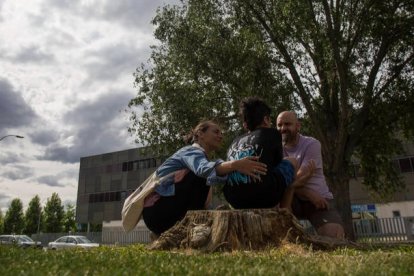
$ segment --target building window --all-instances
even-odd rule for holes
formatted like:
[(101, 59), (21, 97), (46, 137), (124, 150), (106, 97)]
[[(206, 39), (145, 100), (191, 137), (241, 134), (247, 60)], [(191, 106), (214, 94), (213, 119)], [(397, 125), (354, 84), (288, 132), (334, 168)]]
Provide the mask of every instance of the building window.
[(412, 169), (410, 158), (402, 158), (404, 159), (399, 159), (399, 163), (401, 172), (404, 173), (410, 172), (414, 171)]
[(392, 160), (392, 165), (397, 172), (401, 173), (399, 162), (399, 160)]
[(93, 203), (106, 202), (120, 201), (121, 199), (121, 193), (126, 193), (124, 192), (104, 192), (106, 193), (101, 193), (89, 194), (89, 203)]
[(393, 212), (392, 210), (393, 217), (401, 217), (401, 215), (399, 210), (394, 210)]
[(133, 169), (133, 163), (134, 162), (130, 161), (128, 163), (128, 171), (132, 171)]

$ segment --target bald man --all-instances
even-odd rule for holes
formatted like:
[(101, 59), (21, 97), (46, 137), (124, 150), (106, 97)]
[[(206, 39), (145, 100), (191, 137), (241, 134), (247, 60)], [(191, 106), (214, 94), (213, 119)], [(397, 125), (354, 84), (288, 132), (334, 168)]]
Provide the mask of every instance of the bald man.
[[(306, 183), (303, 187), (295, 191), (295, 198), (292, 207), (293, 213), (300, 219), (308, 219), (315, 228), (319, 235), (340, 238), (344, 238), (344, 230), (341, 218), (334, 206), (333, 196), (328, 187), (324, 176), (320, 142), (316, 139), (312, 137), (304, 136), (299, 133), (300, 129), (300, 123), (295, 112), (290, 111), (284, 111), (277, 116), (276, 125), (282, 136), (283, 150), (285, 157), (295, 157), (300, 165), (297, 174), (298, 179), (304, 175)], [(316, 166), (308, 166), (309, 162), (314, 162)], [(312, 171), (308, 170), (311, 167)]]

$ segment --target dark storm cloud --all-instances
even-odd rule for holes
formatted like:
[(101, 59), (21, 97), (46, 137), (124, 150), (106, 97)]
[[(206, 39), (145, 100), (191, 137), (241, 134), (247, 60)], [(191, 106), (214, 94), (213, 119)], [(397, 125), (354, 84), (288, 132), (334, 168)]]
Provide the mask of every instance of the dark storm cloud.
[(1, 153), (0, 151), (0, 165), (3, 165), (15, 163), (22, 162), (26, 160), (27, 160), (26, 157), (21, 154), (16, 154), (12, 152), (6, 152), (2, 151)]
[(14, 62), (27, 63), (38, 63), (36, 64), (48, 63), (52, 62), (55, 59), (53, 54), (46, 53), (37, 46), (32, 46), (21, 49), (15, 56), (9, 58)]
[(75, 186), (72, 184), (67, 182), (66, 178), (73, 179), (77, 179), (79, 173), (78, 169), (70, 169), (61, 172), (57, 174), (49, 175), (45, 175), (35, 178), (34, 180), (41, 184), (43, 184), (52, 187), (60, 187)]
[(69, 1), (67, 0), (57, 1), (50, 0), (45, 2), (45, 7), (54, 7), (60, 9), (68, 10), (75, 14), (79, 15), (88, 19), (94, 18), (99, 20), (115, 22), (118, 22), (128, 28), (139, 29), (146, 32), (150, 31), (152, 28), (148, 28), (151, 24), (150, 22), (155, 15), (157, 8), (165, 5), (166, 4), (179, 4), (179, 0), (161, 0), (141, 1), (131, 0), (113, 1), (109, 0), (96, 2), (91, 5), (82, 5), (81, 0), (75, 0)]
[(131, 46), (119, 44), (103, 48), (93, 52), (90, 51), (85, 53), (85, 60), (93, 60), (86, 63), (86, 68), (89, 74), (89, 80), (98, 81), (113, 81), (122, 75), (126, 75), (132, 78), (132, 74), (135, 70), (139, 63), (144, 61), (150, 56), (150, 47), (145, 47), (148, 49), (141, 49)]
[(132, 147), (127, 145), (126, 141), (128, 137), (126, 133), (126, 129), (128, 123), (124, 117), (122, 112), (133, 95), (131, 93), (119, 91), (110, 91), (112, 92), (102, 96), (96, 100), (83, 103), (65, 115), (64, 119), (66, 123), (74, 128), (68, 135), (73, 137), (73, 146), (65, 146), (59, 143), (55, 143), (47, 147), (44, 156), (39, 158), (43, 159), (72, 163), (79, 162), (80, 157), (105, 153)]
[(25, 126), (30, 125), (37, 117), (37, 116), (30, 106), (24, 100), (19, 91), (16, 91), (8, 81), (0, 78), (0, 135), (2, 135), (5, 128), (9, 128)]
[[(11, 201), (11, 197), (3, 193), (0, 193), (0, 209), (4, 208), (9, 206), (9, 202)], [(5, 214), (6, 213), (3, 213), (3, 219)]]
[(108, 0), (106, 3), (104, 8), (100, 15), (104, 18), (112, 20), (118, 20), (126, 26), (130, 28), (141, 28), (141, 26), (147, 26), (151, 24), (150, 22), (156, 14), (157, 8), (165, 5), (166, 4), (176, 4), (180, 1), (165, 0), (143, 1), (130, 0), (118, 1), (112, 1)]
[(3, 22), (4, 21), (3, 14), (3, 9), (4, 3), (7, 1), (4, 1), (0, 0), (0, 22)]
[(39, 144), (45, 146), (50, 145), (50, 144), (55, 142), (59, 139), (59, 135), (58, 134), (55, 130), (47, 129), (36, 129), (29, 133), (30, 139), (33, 143)]
[(75, 168), (77, 169), (73, 168), (75, 169), (69, 169), (64, 171), (60, 173), (59, 174), (60, 177), (65, 178), (75, 178), (77, 179), (79, 175), (79, 167)]
[(25, 166), (19, 165), (15, 165), (12, 167), (8, 168), (4, 168), (4, 172), (1, 175), (1, 176), (10, 180), (17, 180), (26, 179), (31, 177), (34, 175), (34, 171), (32, 168)]
[(46, 175), (44, 176), (43, 176), (36, 178), (36, 181), (40, 183), (40, 184), (44, 184), (48, 186), (55, 187), (62, 187), (66, 186), (66, 185), (59, 182), (60, 178), (61, 178), (60, 176), (52, 175)]
[(55, 143), (55, 144), (48, 146), (45, 152), (44, 156), (38, 156), (40, 160), (45, 160), (60, 161), (66, 163), (75, 163), (79, 161), (79, 158), (75, 155), (70, 153), (73, 151), (73, 147), (70, 147), (62, 146), (58, 143)]

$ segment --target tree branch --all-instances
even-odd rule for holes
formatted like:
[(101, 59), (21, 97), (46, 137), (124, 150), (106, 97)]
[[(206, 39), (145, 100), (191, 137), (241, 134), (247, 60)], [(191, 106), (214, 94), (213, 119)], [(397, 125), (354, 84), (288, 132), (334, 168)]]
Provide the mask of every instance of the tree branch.
[(403, 62), (395, 66), (394, 74), (389, 78), (383, 86), (378, 92), (378, 93), (374, 95), (374, 98), (379, 98), (387, 89), (391, 84), (394, 81), (400, 76), (400, 74), (406, 65), (410, 63), (410, 62), (414, 60), (414, 52)]
[[(310, 117), (316, 122), (317, 121), (317, 117), (312, 106), (311, 102), (311, 98), (308, 94), (302, 83), (299, 75), (295, 68), (294, 63), (285, 46), (282, 42), (278, 40), (276, 34), (275, 36), (270, 27), (266, 22), (266, 21), (261, 15), (259, 11), (258, 12), (249, 0), (244, 3), (247, 5), (248, 10), (250, 10), (269, 36), (272, 41), (276, 47), (280, 52), (285, 60), (285, 62), (295, 85), (297, 88), (300, 96), (308, 112)], [(322, 132), (319, 126), (315, 126), (318, 130), (321, 134)], [(268, 16), (270, 20), (272, 16)]]

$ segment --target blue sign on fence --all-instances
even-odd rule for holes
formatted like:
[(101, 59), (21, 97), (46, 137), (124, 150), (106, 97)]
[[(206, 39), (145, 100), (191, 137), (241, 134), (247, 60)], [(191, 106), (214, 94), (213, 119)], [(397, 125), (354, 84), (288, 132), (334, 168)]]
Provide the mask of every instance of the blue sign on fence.
[(375, 204), (362, 204), (360, 205), (351, 205), (351, 208), (353, 213), (366, 212), (374, 213), (376, 212), (376, 208)]

